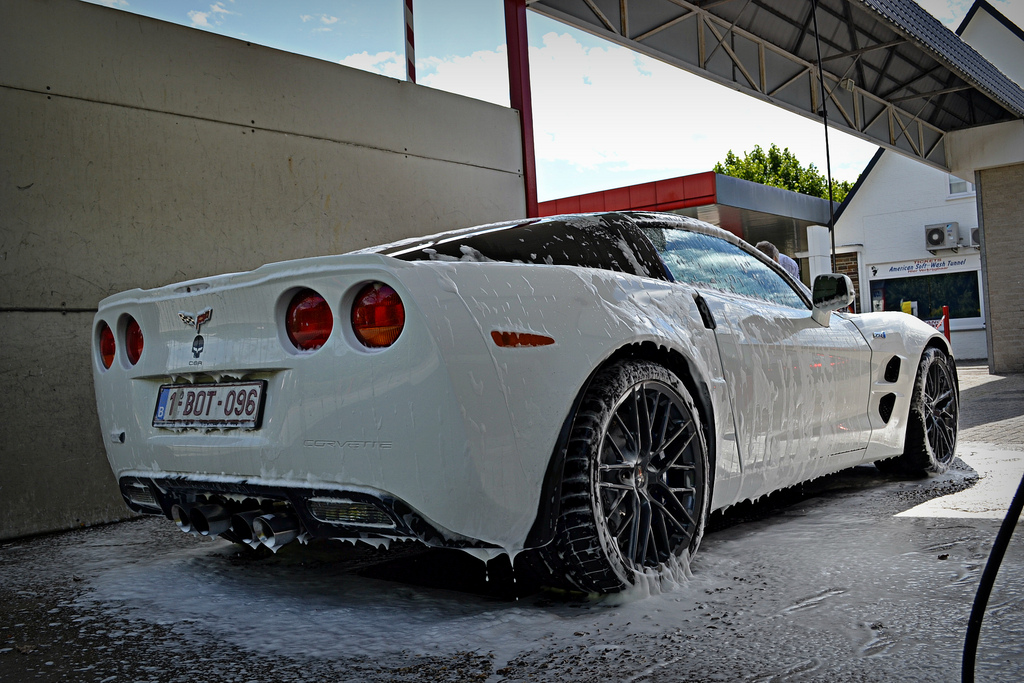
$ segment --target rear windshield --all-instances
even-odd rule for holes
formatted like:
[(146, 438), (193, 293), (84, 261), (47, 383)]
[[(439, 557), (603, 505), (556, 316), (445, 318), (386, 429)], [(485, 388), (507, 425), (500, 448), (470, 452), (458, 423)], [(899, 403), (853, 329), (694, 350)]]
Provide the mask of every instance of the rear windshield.
[(569, 220), (541, 220), (502, 228), (445, 237), (419, 246), (405, 247), (387, 255), (404, 260), (491, 261), (588, 267), (660, 279), (670, 279), (657, 253), (638, 227), (624, 215), (605, 214), (599, 216), (575, 217)]

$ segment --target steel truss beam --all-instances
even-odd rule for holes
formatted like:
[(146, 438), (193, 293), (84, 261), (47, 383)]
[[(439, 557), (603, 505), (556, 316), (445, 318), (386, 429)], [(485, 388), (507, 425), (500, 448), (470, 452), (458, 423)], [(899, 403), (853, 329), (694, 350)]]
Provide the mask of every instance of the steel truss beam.
[[(896, 48), (906, 42), (902, 39), (857, 45), (856, 35), (872, 38), (853, 24), (850, 14), (828, 13), (846, 26), (853, 45), (852, 50), (822, 36), (822, 43), (839, 52), (822, 58), (825, 64), (841, 58), (853, 59), (844, 73), (836, 73), (806, 60), (736, 25), (750, 4), (766, 9), (763, 0), (718, 0), (701, 4), (685, 0), (667, 0), (680, 11), (657, 25), (631, 36), (632, 18), (630, 8), (637, 9), (637, 0), (618, 0), (619, 17), (609, 16), (595, 0), (580, 0), (595, 19), (591, 22), (557, 9), (553, 5), (567, 6), (566, 1), (526, 0), (529, 7), (551, 17), (801, 115), (817, 119), (822, 111), (819, 79), (823, 79), (829, 109), (839, 113), (839, 117), (830, 116), (830, 123), (836, 128), (948, 171), (945, 155), (945, 131), (920, 117), (927, 105), (942, 107), (945, 95), (964, 88), (949, 86), (917, 94), (908, 88), (934, 72), (922, 69), (910, 81), (889, 89), (890, 95), (901, 91), (908, 94), (890, 99), (876, 95), (863, 87), (868, 69), (874, 73), (874, 86), (886, 78), (885, 69), (862, 62), (861, 56), (876, 50), (888, 50), (887, 61), (894, 57)], [(730, 2), (742, 6), (733, 23), (709, 11), (712, 7)], [(902, 102), (922, 102), (917, 114), (900, 107)], [(668, 43), (697, 47), (668, 52)], [(799, 28), (799, 22), (781, 15), (780, 19)], [(856, 68), (857, 83), (848, 76)]]

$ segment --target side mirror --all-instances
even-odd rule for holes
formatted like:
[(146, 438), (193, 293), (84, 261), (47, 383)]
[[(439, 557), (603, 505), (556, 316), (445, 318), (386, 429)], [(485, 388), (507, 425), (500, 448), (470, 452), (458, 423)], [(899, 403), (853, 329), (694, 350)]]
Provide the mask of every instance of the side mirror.
[(829, 326), (830, 318), (832, 311), (845, 308), (854, 302), (855, 296), (852, 282), (847, 275), (834, 273), (818, 275), (813, 282), (812, 299), (813, 306), (812, 317), (816, 322), (825, 327)]

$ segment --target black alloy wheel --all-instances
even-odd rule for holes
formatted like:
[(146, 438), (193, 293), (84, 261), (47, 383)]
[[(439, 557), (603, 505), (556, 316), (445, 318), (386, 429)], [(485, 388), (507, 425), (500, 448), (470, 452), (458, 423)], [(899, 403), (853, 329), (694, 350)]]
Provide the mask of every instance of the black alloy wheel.
[(613, 540), (626, 564), (634, 569), (655, 568), (668, 561), (680, 547), (688, 547), (698, 526), (700, 492), (698, 483), (703, 477), (701, 458), (695, 456), (696, 424), (679, 395), (669, 386), (659, 381), (645, 381), (634, 385), (611, 411), (611, 418), (602, 433), (594, 475), (602, 524)]
[(685, 564), (696, 550), (703, 533), (709, 499), (708, 455), (697, 411), (684, 384), (666, 368), (648, 361), (630, 360), (611, 365), (597, 374), (581, 405), (570, 437), (562, 488), (562, 507), (553, 544), (543, 555), (554, 582), (585, 592), (614, 592), (634, 583), (639, 572), (657, 575)]
[(947, 466), (954, 458), (958, 425), (958, 404), (957, 389), (948, 363), (933, 362), (928, 365), (922, 390), (921, 407), (927, 444), (935, 461)]
[(943, 473), (954, 459), (958, 430), (959, 406), (959, 392), (955, 366), (952, 359), (943, 350), (933, 347), (925, 350), (919, 364), (911, 400), (903, 453), (897, 457), (875, 463), (880, 471), (914, 475), (926, 472)]

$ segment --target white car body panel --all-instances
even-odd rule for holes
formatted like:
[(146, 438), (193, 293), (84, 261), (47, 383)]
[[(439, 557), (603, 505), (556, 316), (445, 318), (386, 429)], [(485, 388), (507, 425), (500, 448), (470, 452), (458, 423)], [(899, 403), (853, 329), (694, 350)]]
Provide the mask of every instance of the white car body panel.
[(736, 500), (752, 499), (779, 488), (783, 481), (805, 481), (862, 461), (872, 432), (866, 414), (871, 351), (857, 328), (836, 316), (829, 327), (823, 327), (811, 319), (811, 313), (738, 296), (703, 291), (718, 322), (717, 335), (736, 417), (739, 450), (743, 464)]
[[(512, 549), (520, 549), (535, 517), (540, 488), (558, 433), (579, 390), (595, 367), (621, 345), (649, 340), (684, 348), (702, 371), (716, 360), (706, 352), (714, 348), (692, 302), (673, 285), (616, 273), (554, 266), (433, 262), (407, 263), (381, 255), (335, 257), (265, 267), (253, 273), (203, 279), (198, 293), (180, 293), (190, 284), (118, 295), (102, 302), (97, 318), (113, 322), (129, 311), (149, 333), (140, 363), (130, 370), (119, 359), (109, 371), (94, 363), (96, 390), (110, 463), (116, 476), (210, 475), (268, 482), (290, 481), (309, 486), (332, 485), (387, 492), (407, 502), (431, 522), (454, 534)], [(334, 335), (324, 347), (310, 354), (289, 351), (275, 324), (298, 280), (331, 301), (342, 302), (359, 285), (376, 279), (393, 285), (407, 303), (407, 323), (399, 342), (384, 351), (363, 350), (336, 316)], [(255, 431), (164, 430), (151, 427), (158, 386), (176, 378), (189, 379), (198, 373), (269, 380), (263, 427)], [(489, 339), (491, 330), (543, 333), (557, 340), (553, 346), (500, 349)], [(205, 348), (198, 366), (191, 350), (195, 330), (182, 324), (178, 312), (213, 308), (212, 320), (203, 328)]]
[[(525, 547), (545, 492), (545, 475), (574, 402), (595, 370), (625, 346), (646, 344), (686, 359), (695, 386), (705, 387), (714, 408), (712, 445), (716, 465), (712, 510), (856, 464), (900, 453), (914, 375), (923, 346), (938, 335), (925, 324), (902, 314), (835, 315), (826, 329), (811, 320), (811, 314), (700, 289), (719, 323), (716, 332), (705, 328), (690, 285), (589, 268), (497, 262), (404, 261), (378, 254), (360, 253), (271, 264), (250, 272), (217, 276), (145, 291), (133, 290), (102, 300), (95, 321), (108, 323), (121, 340), (127, 314), (136, 318), (145, 335), (144, 353), (133, 368), (121, 348), (110, 370), (93, 354), (95, 389), (108, 458), (116, 477), (168, 478), (363, 492), (399, 498), (447, 538), (481, 542), (513, 553)], [(151, 426), (159, 386), (169, 383), (232, 379), (266, 379), (264, 421), (258, 430), (168, 430)], [(388, 349), (366, 350), (354, 337), (347, 316), (357, 288), (374, 280), (393, 286), (405, 303), (406, 326), (395, 344)], [(293, 350), (283, 331), (284, 310), (293, 293), (308, 286), (331, 304), (335, 327), (325, 346), (309, 354)], [(506, 348), (492, 342), (491, 331), (540, 334), (556, 340), (549, 346)], [(192, 352), (196, 328), (185, 325), (178, 314), (212, 309), (202, 354)], [(904, 362), (899, 382), (884, 382), (882, 367), (895, 354)], [(896, 408), (887, 424), (877, 414), (880, 397), (895, 392)], [(819, 367), (827, 355), (831, 370)]]

